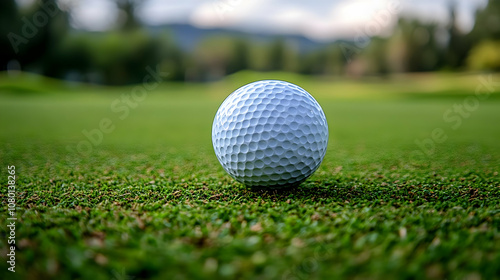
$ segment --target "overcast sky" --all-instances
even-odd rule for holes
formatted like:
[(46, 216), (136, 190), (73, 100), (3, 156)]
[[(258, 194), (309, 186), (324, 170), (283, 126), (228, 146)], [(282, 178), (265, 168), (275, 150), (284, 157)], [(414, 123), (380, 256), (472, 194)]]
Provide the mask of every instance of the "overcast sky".
[[(369, 35), (375, 35), (389, 32), (397, 18), (398, 13), (408, 14), (426, 21), (447, 22), (449, 3), (456, 2), (458, 9), (458, 18), (461, 29), (467, 31), (472, 28), (475, 9), (486, 6), (487, 0), (310, 0), (175, 0), (146, 0), (137, 11), (137, 15), (145, 23), (155, 25), (173, 23), (188, 23), (201, 28), (222, 27), (255, 32), (302, 34), (312, 39), (319, 40), (329, 40), (337, 38), (351, 38), (363, 32)], [(119, 11), (112, 0), (89, 0), (85, 1), (65, 0), (59, 0), (72, 2), (72, 22), (75, 27), (95, 31), (109, 29), (119, 17)]]

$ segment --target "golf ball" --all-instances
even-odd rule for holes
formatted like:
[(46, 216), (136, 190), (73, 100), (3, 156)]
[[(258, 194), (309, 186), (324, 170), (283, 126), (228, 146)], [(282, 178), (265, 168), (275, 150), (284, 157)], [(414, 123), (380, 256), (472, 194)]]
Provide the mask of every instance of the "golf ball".
[(226, 98), (219, 108), (214, 119), (212, 130), (212, 140), (215, 153), (222, 166), (228, 174), (238, 181), (248, 186), (268, 187), (273, 188), (298, 185), (314, 173), (323, 160), (328, 145), (328, 127), (325, 115), (319, 104), (307, 91), (296, 85), (284, 81), (272, 80), (264, 80), (248, 84), (236, 90)]

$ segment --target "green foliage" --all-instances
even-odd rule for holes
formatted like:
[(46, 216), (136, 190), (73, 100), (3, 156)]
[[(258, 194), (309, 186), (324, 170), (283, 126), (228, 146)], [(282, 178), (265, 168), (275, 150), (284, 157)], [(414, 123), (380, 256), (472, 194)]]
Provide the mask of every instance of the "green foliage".
[(500, 40), (500, 2), (496, 0), (489, 0), (485, 8), (477, 11), (476, 16), (476, 20), (475, 25), (470, 35), (475, 42), (480, 42), (484, 40)]
[(283, 39), (276, 39), (271, 44), (269, 48), (269, 52), (267, 60), (268, 60), (268, 70), (275, 71), (280, 70), (284, 70), (284, 67), (286, 59), (285, 55), (286, 51), (286, 45)]
[(373, 75), (381, 74), (381, 75), (389, 73), (388, 57), (390, 56), (387, 49), (387, 40), (380, 38), (373, 38), (370, 44), (367, 48), (361, 55), (369, 64), (367, 67), (366, 72)]
[(195, 49), (191, 58), (189, 58), (189, 65), (190, 71), (195, 72), (188, 78), (191, 80), (212, 80), (219, 79), (228, 74), (232, 74), (239, 71), (249, 69), (271, 71), (278, 71), (282, 70), (294, 72), (297, 70), (298, 52), (282, 39), (278, 39), (267, 43), (253, 42), (237, 37), (236, 38), (225, 36), (215, 36), (203, 40)]
[[(251, 41), (243, 35), (236, 36), (220, 35), (205, 39), (192, 48), (182, 50), (170, 33), (158, 33), (140, 25), (134, 13), (141, 2), (136, 0), (115, 0), (121, 12), (118, 20), (112, 30), (98, 33), (86, 32), (71, 29), (66, 11), (60, 10), (56, 0), (34, 1), (26, 10), (20, 10), (15, 1), (10, 0), (0, 3), (0, 51), (0, 70), (7, 70), (8, 65), (21, 66), (22, 70), (31, 71), (55, 78), (113, 85), (136, 84), (141, 82), (146, 73), (145, 66), (154, 64), (170, 74), (167, 79), (175, 81), (212, 81), (243, 70), (272, 71), (286, 71), (303, 74), (326, 76), (369, 76), (405, 72), (422, 72), (440, 70), (463, 70), (467, 65), (475, 69), (498, 69), (485, 62), (469, 62), (485, 58), (468, 58), (474, 48), (474, 57), (480, 56), (477, 52), (485, 52), (485, 47), (478, 45), (485, 41), (498, 41), (500, 37), (499, 1), (489, 1), (486, 7), (477, 12), (474, 28), (468, 35), (457, 27), (454, 5), (450, 5), (448, 23), (427, 23), (405, 16), (400, 18), (391, 35), (387, 37), (362, 39), (371, 42), (366, 46), (356, 41), (337, 41), (327, 45), (301, 49), (288, 37)], [(50, 5), (55, 9), (53, 15), (47, 17), (47, 24), (33, 25), (34, 16), (47, 13), (43, 5)], [(27, 22), (32, 25), (33, 37), (22, 34), (26, 28)], [(25, 37), (13, 40), (12, 34)]]
[(11, 46), (11, 42), (9, 39), (9, 33), (12, 32), (13, 27), (17, 28), (20, 24), (20, 21), (17, 9), (15, 0), (6, 0), (0, 2), (0, 51), (1, 49), (0, 58), (0, 69), (4, 69), (7, 64), (15, 54), (14, 50)]
[(436, 39), (436, 34), (438, 27), (434, 24), (430, 24), (422, 23), (416, 20), (412, 20), (400, 19), (397, 28), (392, 36), (387, 43), (388, 47), (383, 47), (383, 41), (374, 41), (378, 44), (370, 44), (369, 49), (376, 47), (379, 50), (368, 58), (374, 61), (373, 64), (378, 66), (379, 71), (384, 71), (384, 57), (388, 64), (385, 68), (391, 70), (391, 72), (415, 72), (428, 71), (439, 68), (442, 65), (440, 59), (444, 52), (442, 48), (438, 43)]
[(500, 41), (484, 41), (479, 44), (472, 49), (468, 58), (468, 65), (471, 70), (500, 70)]
[(470, 49), (473, 44), (470, 39), (471, 37), (466, 35), (464, 32), (460, 31), (457, 25), (456, 8), (454, 5), (451, 5), (450, 12), (450, 21), (448, 24), (448, 37), (449, 35), (446, 51), (444, 55), (445, 57), (446, 66), (453, 69), (458, 69), (465, 65), (465, 60)]
[[(406, 76), (396, 80), (331, 81), (278, 72), (266, 73), (242, 72), (216, 83), (202, 84), (166, 83), (154, 90), (122, 120), (109, 108), (112, 102), (131, 92), (129, 87), (118, 88), (91, 86), (68, 88), (51, 80), (21, 76), (17, 79), (0, 78), (0, 165), (4, 170), (0, 183), (6, 185), (6, 165), (15, 165), (17, 173), (17, 227), (16, 274), (7, 271), (6, 254), (0, 255), (0, 279), (338, 279), (342, 278), (383, 279), (498, 279), (500, 255), (500, 176), (499, 115), (500, 92), (491, 93), (456, 131), (442, 119), (443, 112), (474, 94), (478, 82), (475, 76), (428, 75)], [(231, 91), (251, 80), (279, 77), (297, 83), (313, 94), (325, 110), (330, 129), (330, 140), (326, 158), (318, 171), (298, 188), (278, 191), (250, 190), (232, 180), (220, 167), (211, 147), (211, 123), (218, 106)], [(86, 140), (81, 131), (95, 129), (102, 118), (109, 118), (116, 127), (88, 155), (75, 152), (76, 144)], [(436, 144), (434, 153), (419, 160), (408, 157), (416, 148), (415, 139), (427, 138), (436, 127), (444, 128), (448, 136), (447, 142)], [(0, 251), (6, 252), (7, 226), (0, 228)], [(17, 89), (34, 88), (38, 91), (27, 95)], [(7, 188), (1, 188), (0, 197), (5, 201)], [(1, 211), (0, 217), (5, 222), (7, 212)]]
[(195, 80), (210, 80), (219, 79), (226, 75), (245, 69), (249, 66), (249, 48), (248, 44), (245, 40), (224, 36), (218, 36), (205, 39), (198, 45), (194, 51), (193, 56), (190, 60), (190, 67), (195, 74), (189, 78)]

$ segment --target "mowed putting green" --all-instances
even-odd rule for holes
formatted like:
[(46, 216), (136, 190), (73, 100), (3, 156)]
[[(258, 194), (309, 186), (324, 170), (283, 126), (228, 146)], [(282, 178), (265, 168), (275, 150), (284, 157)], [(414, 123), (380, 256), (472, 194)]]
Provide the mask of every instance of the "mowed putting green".
[[(241, 72), (218, 82), (203, 84), (165, 83), (140, 95), (137, 87), (108, 88), (96, 86), (67, 84), (26, 74), (0, 78), (0, 157), (3, 209), (0, 213), (3, 224), (0, 228), (0, 279), (339, 279), (498, 279), (500, 272), (500, 93), (499, 76), (432, 74), (401, 76), (378, 80), (327, 80), (280, 73)], [(326, 114), (330, 130), (329, 146), (324, 162), (313, 176), (297, 188), (277, 191), (250, 190), (232, 180), (222, 169), (212, 150), (211, 127), (214, 115), (225, 97), (238, 87), (258, 79), (282, 79), (302, 86), (318, 100)], [(8, 166), (16, 166), (15, 274), (9, 271), (8, 255), (10, 251), (8, 220)]]

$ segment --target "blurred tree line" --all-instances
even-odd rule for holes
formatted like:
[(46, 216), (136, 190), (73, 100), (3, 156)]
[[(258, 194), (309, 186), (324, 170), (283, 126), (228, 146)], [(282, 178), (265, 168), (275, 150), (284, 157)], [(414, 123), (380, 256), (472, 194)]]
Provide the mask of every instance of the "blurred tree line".
[(189, 51), (181, 49), (168, 31), (157, 34), (147, 30), (133, 14), (138, 2), (134, 0), (115, 0), (125, 17), (121, 25), (112, 30), (104, 32), (86, 32), (72, 29), (69, 23), (70, 11), (56, 0), (36, 0), (33, 5), (21, 9), (14, 0), (2, 0), (0, 4), (0, 71), (19, 68), (62, 79), (114, 85), (140, 83), (145, 75), (147, 66), (160, 65), (161, 70), (169, 73), (168, 79), (179, 81), (203, 81), (212, 80), (245, 69), (264, 71), (287, 71), (311, 75), (342, 76), (383, 75), (396, 72), (412, 72), (446, 70), (483, 70), (500, 71), (500, 1), (490, 0), (486, 8), (477, 11), (475, 24), (471, 32), (464, 33), (457, 27), (454, 7), (450, 6), (450, 21), (447, 26), (431, 23), (424, 23), (414, 19), (400, 18), (392, 36), (371, 38), (369, 45), (361, 47), (350, 41), (338, 41), (312, 51), (302, 52), (291, 42), (285, 38), (278, 38), (269, 42), (257, 42), (239, 37), (220, 36), (207, 38)]

